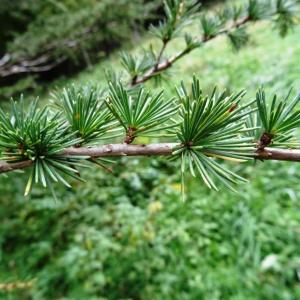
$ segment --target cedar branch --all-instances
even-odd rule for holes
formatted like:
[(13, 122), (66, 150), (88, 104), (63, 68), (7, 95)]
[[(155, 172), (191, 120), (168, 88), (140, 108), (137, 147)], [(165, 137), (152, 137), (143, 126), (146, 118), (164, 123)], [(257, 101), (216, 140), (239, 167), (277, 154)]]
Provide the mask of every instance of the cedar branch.
[[(167, 43), (163, 43), (163, 47), (161, 49), (156, 63), (150, 70), (146, 71), (143, 75), (139, 76), (135, 76), (135, 77), (131, 79), (131, 86), (134, 86), (143, 83), (147, 81), (161, 72), (169, 68), (178, 60), (197, 48), (191, 49), (187, 47), (172, 57), (163, 61), (164, 62), (159, 62), (165, 49), (166, 49)], [(227, 34), (233, 30), (241, 27), (252, 20), (248, 16), (233, 23), (229, 27), (218, 32), (214, 35), (202, 38), (201, 43), (202, 45), (208, 42), (221, 35)]]
[[(95, 147), (69, 148), (66, 149), (57, 155), (70, 156), (68, 157), (77, 156), (88, 156), (92, 158), (107, 157), (137, 156), (171, 156), (173, 149), (180, 145), (176, 143), (141, 144), (127, 144), (109, 144)], [(300, 150), (272, 148), (265, 148), (265, 149), (255, 151), (252, 158), (260, 160), (268, 160), (287, 161), (300, 162)], [(9, 163), (4, 161), (0, 161), (0, 173), (3, 173), (15, 170), (29, 168), (33, 163), (33, 161), (27, 160), (15, 163)]]

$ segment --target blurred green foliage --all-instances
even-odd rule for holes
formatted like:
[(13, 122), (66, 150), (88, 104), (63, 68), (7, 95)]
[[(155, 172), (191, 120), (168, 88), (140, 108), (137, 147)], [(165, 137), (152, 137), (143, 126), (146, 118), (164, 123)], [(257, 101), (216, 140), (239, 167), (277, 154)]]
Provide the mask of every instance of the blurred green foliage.
[[(0, 46), (0, 59), (6, 52), (10, 57), (8, 66), (27, 64), (35, 66), (36, 62), (40, 60), (45, 65), (52, 64), (59, 60), (68, 61), (67, 67), (56, 71), (56, 76), (64, 73), (68, 68), (71, 72), (77, 68), (89, 65), (102, 58), (125, 41), (129, 41), (134, 36), (133, 31), (136, 35), (144, 28), (145, 22), (155, 18), (156, 9), (161, 5), (160, 1), (134, 0), (119, 0), (115, 1), (107, 0), (65, 0), (61, 1), (49, 0), (44, 1), (28, 0), (12, 1), (0, 0)], [(0, 95), (7, 98), (20, 92), (19, 77), (12, 74), (9, 80), (4, 80), (1, 84)], [(22, 86), (29, 88), (34, 88), (34, 81), (22, 78)], [(17, 81), (12, 87), (6, 87)]]
[[(18, 176), (1, 181), (1, 190), (6, 196), (1, 198), (1, 282), (6, 282), (35, 280), (32, 289), (11, 291), (1, 294), (4, 299), (183, 299), (262, 299), (266, 300), (299, 299), (300, 295), (299, 278), (300, 264), (299, 247), (300, 243), (299, 188), (299, 166), (280, 163), (258, 163), (254, 176), (249, 175), (253, 166), (248, 165), (244, 170), (245, 176), (252, 180), (252, 184), (243, 186), (237, 195), (226, 191), (218, 195), (198, 186), (198, 182), (190, 182), (189, 198), (185, 204), (179, 201), (180, 187), (175, 165), (149, 159), (142, 163), (135, 159), (120, 162), (115, 172), (116, 176), (103, 173), (87, 171), (87, 183), (77, 185), (74, 190), (57, 190), (60, 202), (54, 202), (50, 195), (45, 195), (43, 190), (37, 190), (30, 201), (24, 201), (19, 188), (21, 182)], [(11, 186), (12, 179), (17, 189)], [(286, 181), (286, 173), (291, 180)]]
[[(133, 24), (138, 20), (143, 21), (149, 14), (149, 5), (142, 6), (143, 0), (137, 0), (132, 1), (124, 0), (119, 0), (114, 3), (110, 1), (84, 0), (76, 1), (72, 0), (56, 1), (49, 0), (45, 1), (32, 1), (31, 5), (26, 3), (27, 10), (26, 14), (30, 17), (27, 24), (26, 31), (14, 37), (7, 45), (7, 50), (13, 54), (15, 60), (34, 57), (49, 47), (53, 47), (53, 56), (57, 56), (62, 54), (67, 55), (76, 59), (76, 51), (67, 43), (64, 41), (80, 42), (80, 51), (97, 46), (97, 44), (102, 43), (104, 48), (123, 39), (129, 37)], [(15, 4), (16, 10), (19, 6)], [(10, 10), (14, 10), (13, 6)], [(95, 30), (95, 32), (89, 31)]]
[[(74, 183), (74, 189), (56, 188), (58, 202), (54, 201), (50, 193), (46, 194), (43, 188), (35, 190), (30, 200), (23, 197), (26, 176), (15, 174), (0, 177), (0, 246), (0, 299), (15, 300), (46, 300), (50, 299), (71, 300), (91, 299), (174, 300), (298, 300), (300, 296), (300, 201), (300, 167), (297, 163), (265, 162), (248, 163), (235, 167), (251, 183), (240, 186), (238, 195), (224, 189), (219, 193), (207, 190), (197, 179), (188, 181), (188, 197), (186, 203), (180, 202), (179, 165), (161, 160), (123, 158), (116, 166), (113, 174), (94, 168), (83, 171), (87, 183)], [(188, 80), (194, 72), (200, 77), (202, 86), (208, 91), (217, 81), (220, 86), (235, 90), (246, 86), (251, 96), (261, 83), (273, 91), (300, 86), (298, 61), (300, 53), (299, 28), (282, 41), (264, 24), (258, 24), (252, 31), (250, 46), (235, 54), (223, 39), (219, 39), (183, 59), (171, 75), (168, 91), (170, 95), (181, 79)], [(59, 86), (71, 82), (101, 82), (104, 78), (103, 68), (113, 65), (117, 67), (120, 62), (114, 57), (90, 69), (69, 80), (54, 82)], [(2, 285), (17, 282), (32, 282), (32, 287), (7, 290)], [(174, 42), (172, 51), (176, 50), (178, 44)], [(154, 42), (146, 37), (145, 42)]]

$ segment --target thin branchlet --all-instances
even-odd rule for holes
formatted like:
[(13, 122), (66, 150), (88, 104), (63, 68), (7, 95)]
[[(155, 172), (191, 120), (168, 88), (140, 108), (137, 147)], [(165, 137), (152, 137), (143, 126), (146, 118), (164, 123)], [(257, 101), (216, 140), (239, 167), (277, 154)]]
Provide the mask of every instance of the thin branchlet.
[[(192, 51), (221, 35), (228, 35), (230, 41), (235, 49), (239, 50), (249, 40), (247, 31), (242, 29), (249, 23), (265, 19), (274, 21), (281, 35), (285, 37), (291, 27), (295, 26), (297, 17), (296, 12), (299, 6), (296, 2), (292, 1), (287, 4), (280, 0), (267, 1), (249, 0), (247, 5), (243, 8), (232, 7), (226, 8), (221, 12), (209, 15), (205, 12), (200, 16), (202, 31), (202, 37), (194, 39), (190, 39), (191, 43), (186, 43), (186, 47), (177, 54), (170, 58), (166, 58), (162, 61), (163, 55), (168, 45), (173, 39), (178, 37), (180, 32), (188, 22), (185, 20), (184, 8), (191, 13), (187, 16), (198, 19), (199, 14), (198, 12), (199, 8), (194, 2), (184, 1), (175, 1), (174, 6), (170, 5), (171, 0), (166, 10), (166, 19), (159, 28), (152, 29), (153, 33), (162, 41), (162, 46), (152, 63), (149, 61), (149, 67), (136, 73), (130, 80), (130, 85), (133, 86), (144, 83), (149, 80), (158, 76), (164, 71), (172, 67), (177, 61), (185, 56)], [(175, 18), (170, 18), (170, 12), (173, 12)], [(182, 25), (180, 21), (182, 17), (184, 20)], [(189, 10), (190, 7), (194, 8)]]

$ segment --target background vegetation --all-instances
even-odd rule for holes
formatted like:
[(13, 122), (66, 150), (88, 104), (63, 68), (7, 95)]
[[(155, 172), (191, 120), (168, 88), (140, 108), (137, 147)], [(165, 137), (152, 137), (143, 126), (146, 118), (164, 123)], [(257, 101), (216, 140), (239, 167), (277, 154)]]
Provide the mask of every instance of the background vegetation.
[(51, 0), (41, 1), (30, 0), (14, 2), (5, 0), (1, 0), (0, 23), (1, 28), (0, 39), (0, 55), (3, 59), (0, 63), (0, 74), (2, 78), (0, 84), (0, 96), (9, 97), (27, 89), (37, 88), (36, 80), (40, 83), (63, 74), (70, 74), (90, 65), (109, 54), (113, 49), (118, 47), (125, 41), (139, 34), (149, 21), (157, 18), (160, 1), (135, 0), (131, 1), (126, 0), (110, 1), (85, 0), (77, 1), (71, 0), (55, 1)]
[[(187, 203), (180, 203), (180, 181), (176, 164), (154, 159), (122, 159), (112, 174), (96, 168), (85, 171), (86, 183), (74, 183), (74, 190), (57, 187), (58, 203), (42, 189), (36, 189), (30, 200), (23, 198), (24, 177), (17, 174), (1, 177), (0, 216), (1, 220), (0, 235), (0, 280), (1, 284), (0, 299), (168, 299), (172, 300), (209, 299), (243, 300), (250, 299), (295, 300), (300, 298), (300, 239), (299, 188), (300, 167), (294, 163), (268, 162), (237, 166), (251, 182), (241, 187), (237, 195), (223, 189), (220, 193), (210, 191), (197, 181), (190, 180)], [(247, 87), (250, 97), (262, 83), (271, 91), (285, 90), (292, 86), (299, 89), (300, 29), (296, 28), (293, 33), (281, 40), (268, 24), (260, 23), (251, 28), (252, 38), (249, 47), (235, 53), (225, 39), (219, 38), (183, 59), (172, 72), (171, 77), (165, 85), (171, 95), (181, 79), (190, 80), (193, 73), (197, 73), (203, 87), (208, 91), (217, 83), (234, 91)], [(53, 88), (68, 84), (92, 82), (101, 84), (105, 80), (104, 68), (121, 66), (116, 53), (107, 60), (95, 65), (73, 77), (58, 80), (51, 84), (42, 100), (47, 101)], [(155, 42), (146, 35), (137, 43), (145, 45)], [(23, 288), (15, 288), (11, 282), (24, 283)], [(171, 46), (172, 52), (181, 46), (176, 42)], [(132, 48), (133, 53), (139, 49)]]

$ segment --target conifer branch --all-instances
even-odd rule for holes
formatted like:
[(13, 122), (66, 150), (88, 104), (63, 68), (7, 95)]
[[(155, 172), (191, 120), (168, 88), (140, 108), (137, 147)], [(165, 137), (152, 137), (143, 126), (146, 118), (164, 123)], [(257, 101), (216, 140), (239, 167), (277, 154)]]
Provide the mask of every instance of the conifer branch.
[(162, 62), (156, 65), (148, 71), (141, 76), (134, 77), (131, 81), (131, 86), (135, 86), (139, 84), (141, 84), (149, 80), (160, 73), (168, 69), (178, 60), (183, 57), (191, 51), (187, 48), (184, 49), (184, 50), (175, 55), (171, 58), (170, 59), (166, 59)]
[(27, 161), (22, 161), (15, 163), (9, 163), (5, 161), (0, 161), (0, 173), (4, 173), (16, 170), (24, 169), (30, 167), (34, 162), (35, 161), (25, 160)]
[[(186, 38), (186, 47), (181, 51), (172, 57), (168, 58), (161, 62), (162, 58), (167, 46), (172, 39), (175, 31), (181, 27), (176, 28), (176, 22), (170, 22), (170, 27), (166, 34), (165, 27), (168, 27), (168, 18), (161, 26), (161, 33), (159, 30), (160, 28), (153, 30), (155, 35), (162, 40), (162, 46), (156, 58), (153, 62), (151, 67), (138, 74), (134, 74), (131, 78), (130, 85), (133, 86), (143, 83), (158, 75), (162, 72), (172, 67), (174, 63), (192, 51), (202, 46), (206, 43), (221, 35), (228, 35), (233, 45), (237, 49), (241, 48), (241, 44), (246, 43), (248, 39), (248, 35), (245, 31), (237, 33), (241, 28), (241, 30), (249, 23), (267, 19), (274, 18), (279, 31), (282, 36), (286, 35), (289, 29), (295, 25), (296, 16), (294, 15), (297, 7), (297, 3), (284, 4), (281, 0), (272, 1), (268, 3), (261, 3), (256, 0), (249, 0), (245, 15), (243, 15), (243, 10), (236, 7), (232, 7), (232, 11), (230, 17), (226, 16), (226, 9), (222, 12), (210, 18), (203, 14), (201, 20), (203, 31), (202, 37), (194, 40), (188, 36), (189, 41)], [(177, 7), (173, 8), (177, 21), (181, 16), (178, 11), (186, 1), (177, 1)], [(195, 12), (199, 7), (192, 1), (191, 7), (195, 8), (190, 13), (189, 17), (195, 18), (199, 15)], [(172, 11), (172, 6), (167, 6), (166, 13), (168, 17), (168, 12)]]
[(164, 61), (160, 63), (161, 58), (164, 51), (166, 47), (166, 43), (164, 43), (162, 47), (158, 56), (157, 63), (152, 68), (142, 75), (132, 78), (131, 82), (131, 86), (133, 86), (144, 83), (157, 75), (163, 71), (168, 69), (174, 65), (174, 63), (185, 56), (202, 45), (218, 37), (218, 36), (227, 34), (233, 30), (242, 26), (251, 21), (248, 16), (234, 23), (228, 28), (220, 31), (214, 35), (208, 36), (203, 36), (198, 42), (200, 46), (198, 47), (190, 49), (188, 46), (169, 59), (165, 59)]
[[(93, 147), (83, 147), (79, 148), (73, 147), (68, 148), (57, 154), (65, 157), (80, 156), (91, 158), (114, 157), (137, 156), (172, 156), (173, 150), (181, 144), (175, 143), (167, 143), (145, 144), (110, 144)], [(254, 159), (265, 161), (263, 160), (287, 161), (300, 162), (300, 150), (291, 149), (269, 148), (264, 148), (264, 149), (253, 152), (252, 157)], [(0, 173), (5, 173), (30, 167), (35, 162), (30, 160), (13, 163), (9, 163), (5, 161), (0, 161)]]
[(255, 159), (264, 160), (289, 161), (298, 162), (300, 162), (300, 150), (290, 149), (269, 148), (268, 148), (264, 148), (263, 150), (258, 150), (260, 151), (255, 152), (254, 157)]

